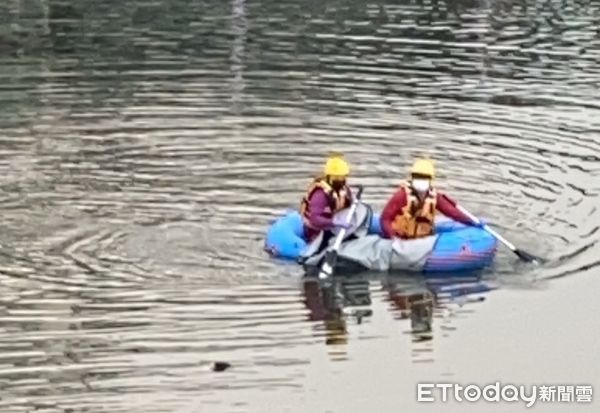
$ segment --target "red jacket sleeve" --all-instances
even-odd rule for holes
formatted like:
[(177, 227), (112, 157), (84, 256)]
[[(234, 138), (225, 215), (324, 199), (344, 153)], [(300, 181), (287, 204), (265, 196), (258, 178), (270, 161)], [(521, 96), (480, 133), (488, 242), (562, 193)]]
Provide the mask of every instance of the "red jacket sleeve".
[(407, 202), (407, 197), (405, 192), (402, 188), (398, 190), (388, 202), (382, 212), (380, 219), (381, 226), (384, 238), (391, 238), (397, 235), (403, 235), (401, 234), (395, 234), (395, 232), (392, 228), (392, 224), (396, 216), (401, 213)]
[(463, 224), (468, 225), (473, 225), (473, 222), (465, 215), (459, 210), (455, 206), (456, 203), (450, 198), (448, 196), (438, 192), (437, 197), (437, 210), (448, 217)]

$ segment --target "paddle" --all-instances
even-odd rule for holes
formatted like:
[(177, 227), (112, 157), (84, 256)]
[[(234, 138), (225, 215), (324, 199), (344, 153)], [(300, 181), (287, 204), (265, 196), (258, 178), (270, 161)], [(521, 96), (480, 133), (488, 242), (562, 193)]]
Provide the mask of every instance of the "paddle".
[[(530, 262), (536, 264), (540, 264), (540, 260), (531, 254), (519, 249), (486, 224), (483, 224), (482, 228), (494, 237), (508, 248), (519, 257), (522, 261)], [(482, 222), (474, 215), (461, 206), (451, 201), (455, 206), (455, 207), (470, 219), (477, 224), (482, 224)]]
[[(341, 228), (337, 235), (337, 236), (332, 247), (326, 254), (318, 276), (321, 279), (325, 279), (332, 275), (338, 256), (338, 251), (346, 234), (346, 228)], [(349, 224), (351, 223), (363, 191), (363, 186), (358, 186), (358, 189), (346, 218), (346, 223)]]

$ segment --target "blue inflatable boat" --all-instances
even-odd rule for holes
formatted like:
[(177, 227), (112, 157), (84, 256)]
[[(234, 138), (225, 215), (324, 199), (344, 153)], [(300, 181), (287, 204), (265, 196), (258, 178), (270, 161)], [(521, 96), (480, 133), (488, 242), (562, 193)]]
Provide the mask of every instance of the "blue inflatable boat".
[[(468, 226), (446, 219), (436, 220), (435, 235), (415, 240), (388, 240), (381, 238), (381, 229), (378, 216), (371, 213), (365, 225), (367, 229), (362, 237), (349, 239), (342, 244), (339, 255), (344, 260), (358, 263), (366, 269), (381, 270), (405, 270), (429, 273), (442, 272), (464, 272), (482, 269), (493, 262), (497, 248), (497, 240), (482, 229)], [(302, 218), (297, 211), (289, 211), (274, 222), (268, 229), (265, 241), (265, 249), (271, 256), (291, 260), (297, 260), (305, 254), (310, 247), (304, 238)]]

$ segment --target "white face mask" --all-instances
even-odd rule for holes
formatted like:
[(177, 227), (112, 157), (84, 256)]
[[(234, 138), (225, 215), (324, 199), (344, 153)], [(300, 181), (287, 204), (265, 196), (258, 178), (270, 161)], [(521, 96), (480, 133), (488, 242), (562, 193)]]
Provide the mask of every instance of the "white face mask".
[(416, 191), (420, 193), (424, 193), (428, 191), (430, 188), (430, 181), (427, 179), (413, 179), (412, 182), (412, 186)]

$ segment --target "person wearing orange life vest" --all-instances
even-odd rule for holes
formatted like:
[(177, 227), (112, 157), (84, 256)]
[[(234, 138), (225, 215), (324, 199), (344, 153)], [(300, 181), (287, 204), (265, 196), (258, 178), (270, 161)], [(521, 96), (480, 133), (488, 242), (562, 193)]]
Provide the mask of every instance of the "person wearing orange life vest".
[(352, 193), (346, 182), (350, 169), (348, 164), (341, 155), (332, 155), (326, 162), (323, 169), (323, 175), (315, 179), (309, 186), (302, 200), (300, 208), (300, 213), (303, 219), (305, 237), (308, 241), (312, 241), (321, 231), (328, 231), (336, 227), (349, 228), (348, 224), (334, 220), (334, 215), (338, 212), (350, 206), (352, 202)]
[(435, 176), (435, 169), (433, 163), (427, 159), (416, 159), (410, 171), (410, 181), (401, 184), (397, 191), (388, 202), (381, 214), (380, 221), (383, 234), (385, 238), (413, 239), (428, 236), (434, 233), (436, 211), (438, 211), (450, 218), (464, 224), (474, 226), (482, 226), (473, 222), (465, 215), (455, 207), (455, 202), (447, 196), (436, 190), (431, 184)]

